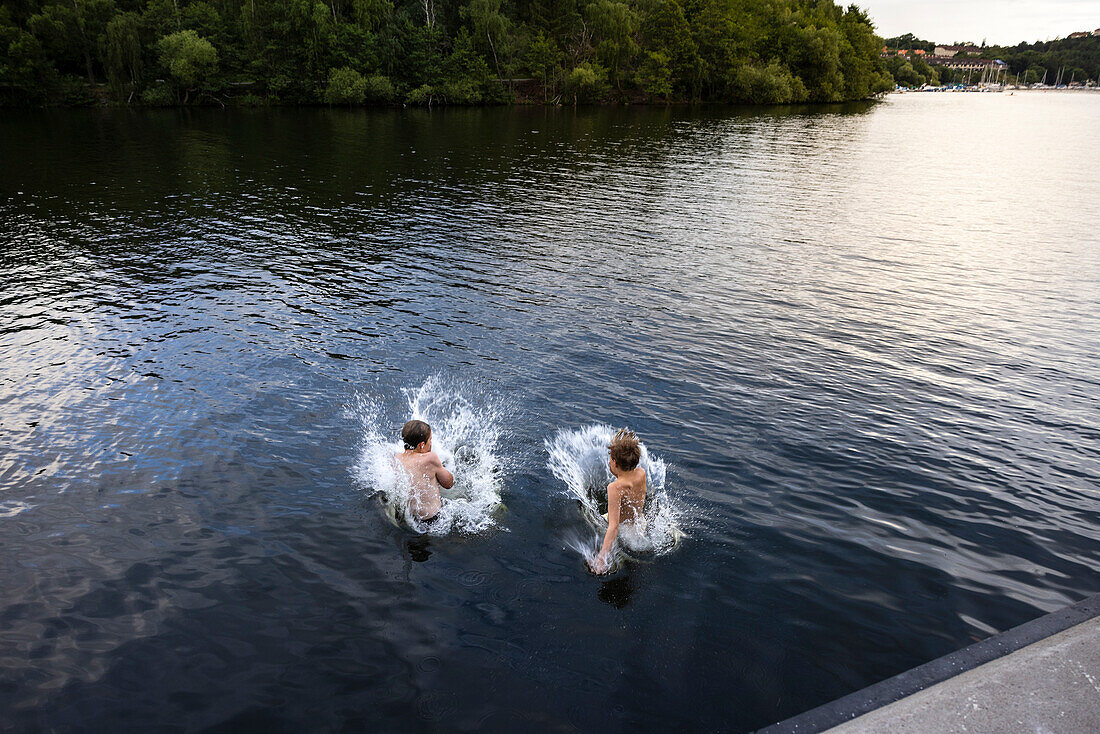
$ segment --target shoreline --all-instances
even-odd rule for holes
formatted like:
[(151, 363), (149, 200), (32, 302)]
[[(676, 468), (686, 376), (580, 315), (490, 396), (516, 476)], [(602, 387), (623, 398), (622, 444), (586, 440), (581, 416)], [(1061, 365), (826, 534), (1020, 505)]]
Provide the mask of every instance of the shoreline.
[(883, 101), (893, 95), (924, 94), (930, 93), (971, 94), (1059, 93), (1100, 94), (1100, 87), (1078, 88), (1033, 88), (1008, 86), (1003, 88), (950, 87), (901, 88), (885, 92), (875, 97), (832, 102), (757, 103), (740, 101), (687, 100), (607, 102), (583, 102), (571, 104), (531, 101), (519, 101), (498, 103), (417, 105), (406, 103), (395, 103), (339, 105), (320, 102), (312, 103), (276, 102), (259, 104), (205, 103), (159, 105), (110, 103), (73, 105), (57, 104), (31, 105), (0, 105), (0, 110), (164, 110), (200, 109), (243, 110), (278, 109), (312, 109), (353, 110), (418, 109), (429, 111), (436, 109), (562, 109), (697, 108), (734, 107), (760, 109), (823, 109), (850, 105), (871, 104)]
[(348, 105), (344, 104), (276, 102), (268, 104), (182, 104), (160, 105), (136, 104), (93, 104), (71, 105), (60, 104), (42, 105), (0, 105), (0, 110), (75, 110), (79, 109), (146, 110), (212, 109), (230, 110), (291, 109), (373, 110), (394, 109), (418, 109), (428, 111), (435, 109), (604, 109), (653, 108), (737, 107), (761, 109), (780, 109), (803, 108), (821, 109), (848, 105), (871, 104), (883, 101), (894, 91), (883, 93), (875, 97), (831, 102), (807, 102), (757, 103), (742, 101), (686, 100), (611, 102), (583, 102), (575, 104), (548, 103), (523, 101), (496, 103), (464, 104), (447, 104), (441, 103), (426, 105), (403, 103), (360, 104)]

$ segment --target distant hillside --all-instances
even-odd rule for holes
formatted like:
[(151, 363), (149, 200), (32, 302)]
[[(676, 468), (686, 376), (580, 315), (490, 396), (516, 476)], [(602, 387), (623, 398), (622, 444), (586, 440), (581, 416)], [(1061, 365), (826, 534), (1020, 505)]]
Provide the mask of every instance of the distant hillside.
[(1067, 82), (1071, 79), (1079, 81), (1100, 79), (1100, 35), (1074, 38), (1070, 37), (1053, 41), (1037, 42), (1031, 44), (1023, 43), (1010, 47), (992, 47), (988, 53), (1007, 62), (1013, 75), (1026, 73), (1028, 82), (1039, 81), (1046, 69), (1048, 83), (1052, 83), (1059, 69), (1064, 68), (1063, 77)]
[[(1100, 80), (1100, 36), (1085, 35), (1044, 42), (1022, 43), (1015, 46), (987, 46), (968, 48), (950, 44), (956, 52), (953, 59), (977, 58), (1004, 61), (1008, 66), (1008, 80), (1014, 81), (1018, 76), (1023, 83), (1041, 82), (1045, 75), (1048, 83), (1053, 83), (1060, 71), (1064, 83)], [(912, 33), (883, 40), (886, 51), (885, 67), (897, 84), (904, 86), (919, 86), (926, 83), (935, 85), (964, 81), (969, 75), (937, 65), (933, 52), (936, 47), (950, 45), (918, 39)], [(911, 53), (905, 59), (894, 55), (899, 51), (925, 51), (923, 58)]]

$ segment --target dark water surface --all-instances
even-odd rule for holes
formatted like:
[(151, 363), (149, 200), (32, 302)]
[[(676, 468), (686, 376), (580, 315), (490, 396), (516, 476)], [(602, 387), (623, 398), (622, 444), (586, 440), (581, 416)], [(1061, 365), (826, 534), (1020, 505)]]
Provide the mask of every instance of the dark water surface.
[[(0, 134), (0, 720), (15, 730), (443, 730), (532, 731), (749, 730), (804, 710), (1100, 590), (1100, 239), (1100, 98), (1094, 95), (898, 95), (878, 105), (818, 110), (592, 110), (3, 112)], [(497, 404), (504, 509), (486, 532), (429, 537), (393, 525), (354, 473), (364, 439), (363, 400), (383, 405), (395, 430), (409, 389), (433, 377), (474, 404)], [(667, 487), (687, 536), (671, 554), (641, 559), (607, 580), (592, 578), (562, 538), (577, 525), (577, 505), (547, 468), (545, 441), (558, 431), (597, 423), (630, 424), (669, 466)]]

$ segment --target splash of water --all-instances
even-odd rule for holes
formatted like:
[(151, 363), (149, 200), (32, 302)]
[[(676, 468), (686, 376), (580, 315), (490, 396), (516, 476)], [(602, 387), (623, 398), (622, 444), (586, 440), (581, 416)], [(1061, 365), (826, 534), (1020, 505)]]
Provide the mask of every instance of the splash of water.
[[(579, 429), (558, 431), (554, 438), (544, 443), (549, 456), (547, 465), (551, 472), (565, 484), (567, 495), (577, 500), (587, 528), (583, 531), (568, 533), (562, 538), (566, 545), (579, 554), (591, 565), (597, 555), (607, 528), (607, 521), (600, 511), (600, 500), (606, 501), (606, 486), (614, 479), (608, 466), (608, 446), (616, 431), (611, 426), (592, 425)], [(638, 553), (664, 554), (673, 549), (683, 534), (678, 523), (679, 510), (666, 493), (667, 466), (663, 460), (655, 456), (642, 444), (640, 466), (646, 470), (647, 490), (644, 511), (645, 525), (621, 525), (612, 570), (626, 557), (623, 549)]]
[[(504, 463), (498, 452), (499, 410), (470, 400), (463, 389), (445, 384), (443, 380), (432, 377), (418, 387), (403, 390), (408, 409), (396, 412), (377, 396), (360, 397), (355, 411), (363, 427), (363, 444), (352, 474), (360, 486), (379, 496), (389, 518), (418, 532), (439, 535), (451, 532), (478, 533), (496, 524), (496, 516), (501, 506)], [(441, 508), (437, 519), (430, 523), (423, 523), (415, 517), (410, 506), (411, 489), (407, 475), (397, 467), (393, 457), (403, 449), (398, 435), (401, 425), (409, 419), (423, 420), (432, 426), (433, 449), (455, 479), (453, 488), (441, 490)]]

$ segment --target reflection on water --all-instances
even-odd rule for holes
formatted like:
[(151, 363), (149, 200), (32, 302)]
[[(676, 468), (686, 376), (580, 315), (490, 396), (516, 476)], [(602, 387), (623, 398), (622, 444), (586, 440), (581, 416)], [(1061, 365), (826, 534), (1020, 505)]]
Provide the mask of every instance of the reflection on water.
[(633, 582), (630, 576), (624, 576), (603, 582), (600, 586), (598, 593), (598, 597), (601, 601), (618, 609), (622, 609), (628, 605), (631, 597), (634, 592), (634, 587)]
[(421, 537), (411, 538), (407, 541), (406, 546), (409, 556), (414, 562), (422, 563), (427, 561), (431, 555), (431, 542), (428, 537), (422, 536)]
[[(0, 678), (7, 722), (18, 729), (395, 728), (618, 730), (646, 727), (746, 730), (783, 718), (1097, 591), (1100, 416), (1100, 248), (1090, 219), (1100, 198), (1100, 99), (1081, 95), (898, 95), (878, 105), (814, 109), (52, 111), (0, 113), (0, 565)], [(402, 390), (435, 378), (460, 386), (475, 407), (497, 407), (481, 462), (485, 528), (428, 536), (389, 521), (358, 480), (366, 433), (394, 437), (411, 408)], [(599, 424), (632, 426), (668, 465), (665, 488), (687, 536), (672, 553), (630, 560), (616, 579), (594, 579), (563, 539), (583, 522), (545, 448), (561, 432)], [(380, 418), (366, 432), (359, 407), (371, 398)]]

